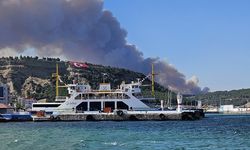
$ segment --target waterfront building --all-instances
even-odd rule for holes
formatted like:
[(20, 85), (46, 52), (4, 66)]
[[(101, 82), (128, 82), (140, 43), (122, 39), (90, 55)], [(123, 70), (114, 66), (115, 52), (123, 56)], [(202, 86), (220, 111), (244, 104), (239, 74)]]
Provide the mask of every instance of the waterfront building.
[(7, 85), (5, 84), (0, 84), (0, 103), (5, 104), (7, 104), (8, 106), (9, 102), (9, 90)]
[(233, 105), (221, 105), (219, 111), (221, 113), (249, 113), (250, 109), (247, 107), (236, 107)]
[(0, 104), (0, 114), (12, 114), (14, 112), (14, 108), (8, 105), (1, 103)]
[(29, 110), (32, 109), (32, 105), (33, 103), (37, 103), (37, 100), (36, 100), (32, 98), (28, 99), (30, 98), (18, 98), (18, 102), (25, 110)]
[(230, 112), (234, 111), (234, 106), (232, 105), (221, 105), (219, 111), (222, 112)]

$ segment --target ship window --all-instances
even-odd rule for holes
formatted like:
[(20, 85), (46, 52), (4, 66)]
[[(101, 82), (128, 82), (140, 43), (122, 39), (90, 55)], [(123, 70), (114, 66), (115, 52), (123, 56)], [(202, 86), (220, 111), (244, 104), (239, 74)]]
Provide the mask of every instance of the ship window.
[(74, 98), (77, 99), (79, 99), (77, 100), (81, 99), (81, 94), (79, 94), (79, 95)]
[(4, 88), (2, 87), (0, 87), (0, 97), (4, 97)]
[(138, 88), (140, 86), (136, 85), (133, 85), (132, 88)]
[(142, 98), (143, 97), (141, 93), (133, 93), (131, 94), (137, 98)]
[(82, 97), (82, 99), (87, 99), (88, 98), (87, 94), (83, 94)]
[(94, 94), (90, 93), (92, 94), (89, 94), (89, 99), (95, 99), (96, 98)]
[(57, 107), (61, 105), (62, 104), (33, 104), (33, 107)]
[(130, 97), (128, 95), (124, 94), (123, 97), (123, 99), (129, 99)]
[(101, 102), (90, 102), (90, 111), (100, 111), (101, 109)]
[(118, 93), (117, 95), (117, 99), (121, 99), (122, 97), (122, 93)]
[(87, 102), (83, 102), (76, 107), (77, 112), (80, 112), (87, 111)]
[(115, 102), (104, 102), (104, 107), (107, 108), (111, 108), (111, 110), (112, 112), (115, 108)]
[(113, 99), (117, 99), (118, 95), (119, 94), (110, 94), (109, 93), (108, 98)]
[(128, 105), (121, 101), (118, 101), (117, 104), (117, 109), (127, 109), (128, 110), (129, 109)]

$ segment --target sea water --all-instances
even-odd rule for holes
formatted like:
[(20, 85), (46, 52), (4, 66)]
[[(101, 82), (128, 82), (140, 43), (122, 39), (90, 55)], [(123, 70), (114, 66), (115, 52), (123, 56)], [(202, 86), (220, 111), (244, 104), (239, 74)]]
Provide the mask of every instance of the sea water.
[(148, 150), (163, 150), (167, 149), (184, 150), (205, 149), (209, 150), (220, 149), (250, 149), (250, 115), (210, 115), (202, 120), (194, 121), (140, 121), (134, 122), (130, 121), (116, 122), (111, 121), (97, 122), (40, 122), (0, 123), (0, 150), (7, 150), (78, 150), (86, 149), (115, 150), (139, 149)]

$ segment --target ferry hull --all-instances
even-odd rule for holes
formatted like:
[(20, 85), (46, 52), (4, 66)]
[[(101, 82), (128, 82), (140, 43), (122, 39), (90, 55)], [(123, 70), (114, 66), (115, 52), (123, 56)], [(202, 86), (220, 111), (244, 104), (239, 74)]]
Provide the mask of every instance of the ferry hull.
[(89, 112), (83, 113), (73, 113), (53, 115), (49, 118), (46, 118), (46, 120), (39, 118), (34, 118), (34, 121), (85, 121), (161, 121), (182, 120), (198, 120), (203, 118), (205, 114), (201, 112), (197, 110), (198, 111), (175, 112), (177, 111), (162, 111), (148, 112), (144, 111), (128, 112), (118, 111), (115, 113), (87, 113)]

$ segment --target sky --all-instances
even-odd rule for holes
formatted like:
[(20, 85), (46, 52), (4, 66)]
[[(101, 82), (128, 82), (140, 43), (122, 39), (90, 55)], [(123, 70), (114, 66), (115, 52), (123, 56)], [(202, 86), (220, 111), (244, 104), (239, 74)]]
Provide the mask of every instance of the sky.
[(199, 78), (199, 85), (202, 87), (209, 87), (211, 91), (239, 89), (244, 88), (250, 88), (250, 8), (250, 0), (171, 0), (104, 0), (104, 9), (110, 10), (120, 23), (121, 25), (128, 33), (127, 40), (130, 43), (136, 45), (139, 50), (143, 53), (145, 58), (150, 57), (157, 57), (168, 62), (189, 78), (194, 75)]

